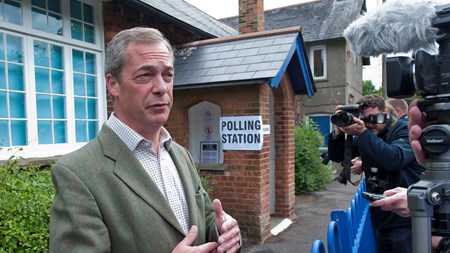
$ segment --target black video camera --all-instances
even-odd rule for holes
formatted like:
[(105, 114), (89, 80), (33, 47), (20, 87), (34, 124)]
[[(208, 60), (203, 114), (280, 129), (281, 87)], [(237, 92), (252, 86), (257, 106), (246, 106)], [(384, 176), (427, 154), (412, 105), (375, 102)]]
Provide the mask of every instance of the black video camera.
[(437, 41), (439, 45), (439, 55), (431, 55), (423, 50), (418, 50), (415, 54), (414, 59), (406, 56), (394, 57), (386, 58), (387, 97), (402, 98), (412, 97), (415, 93), (425, 98), (444, 94), (450, 97), (450, 3), (436, 7), (436, 16), (432, 22), (432, 26), (439, 29)]

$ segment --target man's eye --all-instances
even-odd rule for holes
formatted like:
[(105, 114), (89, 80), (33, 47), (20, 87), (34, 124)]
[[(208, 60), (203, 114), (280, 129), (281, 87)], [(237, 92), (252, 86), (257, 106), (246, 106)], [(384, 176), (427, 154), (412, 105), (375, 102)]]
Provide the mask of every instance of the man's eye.
[(153, 76), (149, 73), (143, 73), (145, 74), (138, 75), (135, 79), (135, 80), (137, 83), (141, 83), (148, 82), (152, 77)]

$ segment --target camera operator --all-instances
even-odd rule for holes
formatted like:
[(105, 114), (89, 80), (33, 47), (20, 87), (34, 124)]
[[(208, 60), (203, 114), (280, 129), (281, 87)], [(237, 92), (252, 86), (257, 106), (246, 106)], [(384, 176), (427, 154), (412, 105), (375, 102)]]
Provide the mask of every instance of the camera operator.
[[(411, 102), (409, 112), (409, 121), (408, 126), (410, 130), (410, 141), (418, 162), (425, 165), (425, 155), (418, 140), (422, 132), (422, 129), (431, 124), (431, 122), (427, 121), (425, 116), (417, 106), (418, 100), (416, 99)], [(371, 202), (370, 206), (377, 207), (381, 207), (382, 210), (393, 212), (403, 217), (408, 217), (411, 215), (407, 201), (407, 188), (397, 187), (397, 188), (385, 191), (382, 195), (388, 196), (387, 198)], [(445, 238), (443, 241), (441, 236), (432, 236), (432, 251), (438, 253), (446, 253), (450, 252), (450, 238)]]
[[(341, 163), (344, 159), (345, 147), (345, 134), (353, 136), (352, 157), (361, 157), (362, 167), (366, 178), (367, 190), (373, 193), (382, 193), (387, 190), (397, 187), (406, 187), (417, 182), (425, 168), (416, 161), (413, 150), (409, 142), (407, 121), (399, 121), (388, 112), (383, 97), (376, 95), (366, 95), (356, 102), (362, 105), (361, 118), (353, 117), (353, 124), (336, 128), (329, 136), (328, 149), (330, 160)], [(370, 211), (377, 239), (378, 252), (383, 253), (393, 252), (398, 253), (412, 252), (412, 242), (411, 219), (400, 216), (394, 213), (382, 210), (378, 207), (371, 207)]]

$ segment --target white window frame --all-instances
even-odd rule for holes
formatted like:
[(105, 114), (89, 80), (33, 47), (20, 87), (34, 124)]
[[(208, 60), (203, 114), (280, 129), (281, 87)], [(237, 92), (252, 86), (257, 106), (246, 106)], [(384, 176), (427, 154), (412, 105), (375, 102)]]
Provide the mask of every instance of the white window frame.
[[(317, 81), (323, 80), (327, 80), (327, 55), (326, 46), (324, 45), (319, 45), (315, 46), (312, 46), (310, 49), (310, 58), (309, 56), (310, 65), (312, 72), (312, 73), (314, 80), (319, 80)], [(323, 58), (323, 65), (324, 63), (323, 69), (324, 75), (322, 76), (315, 76), (314, 69), (315, 65), (314, 64), (314, 51), (316, 51), (317, 50), (321, 50), (322, 60)]]
[[(88, 52), (95, 55), (96, 59), (96, 68), (97, 78), (96, 82), (97, 94), (97, 109), (98, 123), (97, 127), (98, 131), (106, 120), (107, 110), (107, 100), (103, 66), (104, 50), (103, 25), (102, 20), (103, 15), (101, 11), (102, 2), (94, 0), (79, 0), (80, 2), (89, 4), (93, 7), (95, 22), (95, 44), (89, 43), (71, 38), (70, 21), (70, 1), (66, 0), (61, 0), (61, 13), (63, 21), (63, 36), (52, 34), (37, 30), (32, 29), (31, 12), (31, 0), (21, 0), (23, 25), (17, 25), (0, 21), (0, 32), (20, 37), (23, 39), (24, 59), (24, 78), (26, 97), (27, 142), (26, 146), (18, 146), (0, 147), (0, 160), (8, 160), (12, 155), (27, 158), (33, 158), (50, 157), (67, 154), (85, 145), (88, 142), (76, 143), (76, 137), (74, 104), (72, 50), (76, 49), (84, 52)], [(37, 125), (35, 71), (33, 44), (34, 39), (63, 47), (64, 79), (66, 85), (65, 89), (66, 101), (66, 121), (67, 119), (66, 139), (67, 143), (59, 144), (38, 144), (38, 132)]]

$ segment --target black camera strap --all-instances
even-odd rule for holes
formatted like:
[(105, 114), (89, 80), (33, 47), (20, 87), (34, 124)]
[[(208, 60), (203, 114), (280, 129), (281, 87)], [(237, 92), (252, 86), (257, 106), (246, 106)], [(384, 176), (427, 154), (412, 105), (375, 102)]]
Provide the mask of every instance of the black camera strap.
[(344, 155), (343, 166), (343, 175), (346, 181), (350, 182), (353, 186), (357, 186), (360, 182), (362, 177), (356, 182), (352, 182), (351, 179), (351, 168), (352, 164), (351, 159), (352, 161), (353, 139), (353, 135), (348, 135), (346, 136), (345, 145)]

